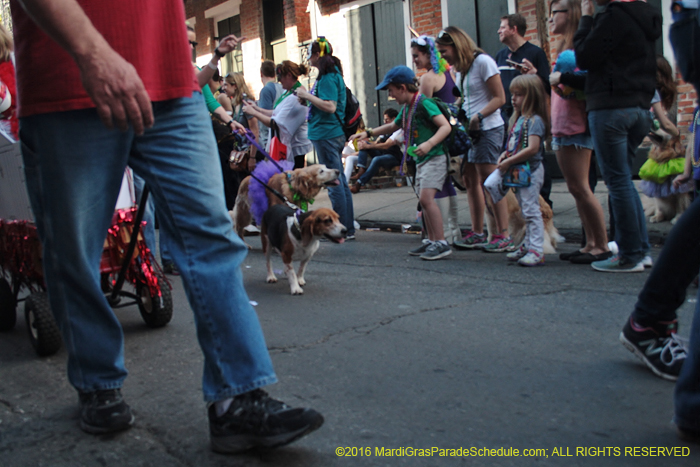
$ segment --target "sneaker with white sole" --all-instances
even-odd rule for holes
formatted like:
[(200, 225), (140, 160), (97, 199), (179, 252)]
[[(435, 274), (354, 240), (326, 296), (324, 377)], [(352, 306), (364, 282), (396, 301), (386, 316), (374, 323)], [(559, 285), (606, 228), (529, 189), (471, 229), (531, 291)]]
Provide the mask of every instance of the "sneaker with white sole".
[(528, 251), (524, 244), (521, 244), (516, 250), (512, 252), (507, 254), (506, 257), (509, 261), (517, 261), (526, 255)]
[(219, 453), (232, 454), (255, 448), (273, 448), (288, 444), (306, 435), (319, 428), (324, 422), (323, 416), (312, 409), (304, 408), (292, 408), (280, 401), (272, 398), (260, 388), (235, 397), (226, 412), (217, 417), (216, 404), (211, 404), (209, 408), (209, 414), (210, 437), (212, 450)]
[(489, 243), (481, 249), (486, 252), (497, 253), (506, 251), (513, 246), (513, 242), (511, 236), (498, 235), (494, 235), (490, 243)]
[(447, 244), (437, 241), (439, 242), (434, 242), (427, 248), (426, 252), (419, 256), (423, 260), (437, 260), (450, 255), (452, 251), (451, 247)]
[(419, 247), (418, 247), (408, 251), (409, 255), (414, 256), (419, 256), (426, 252), (429, 247), (432, 243), (429, 239), (424, 239)]
[(461, 240), (457, 240), (452, 243), (458, 249), (480, 249), (488, 244), (486, 235), (476, 233), (470, 230)]
[(529, 250), (526, 255), (525, 255), (517, 261), (520, 266), (529, 267), (541, 266), (544, 265), (545, 259), (543, 254), (533, 250)]
[(627, 349), (635, 354), (655, 375), (670, 381), (677, 381), (683, 364), (687, 356), (685, 347), (676, 334), (678, 324), (677, 320), (669, 322), (660, 322), (653, 326), (643, 326), (639, 324), (630, 316), (619, 337), (620, 341)]
[(653, 260), (651, 256), (650, 255), (646, 255), (642, 260), (642, 263), (645, 268), (651, 268), (653, 265)]
[(636, 262), (630, 262), (619, 255), (615, 255), (608, 259), (591, 263), (592, 268), (597, 271), (603, 272), (622, 273), (643, 272), (645, 268), (642, 261)]

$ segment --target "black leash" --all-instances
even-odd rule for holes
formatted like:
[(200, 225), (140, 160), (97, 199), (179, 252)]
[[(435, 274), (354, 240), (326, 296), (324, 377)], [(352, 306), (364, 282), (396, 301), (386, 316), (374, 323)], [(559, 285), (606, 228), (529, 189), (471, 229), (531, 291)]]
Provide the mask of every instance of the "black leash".
[[(284, 169), (273, 159), (271, 157), (257, 142), (254, 135), (250, 129), (247, 129), (244, 135), (250, 143), (254, 145), (261, 154), (278, 168), (281, 173), (284, 173)], [(300, 211), (299, 207), (291, 202), (282, 194), (265, 183), (251, 172), (250, 176), (260, 183), (264, 187), (276, 196), (289, 207), (296, 211)]]

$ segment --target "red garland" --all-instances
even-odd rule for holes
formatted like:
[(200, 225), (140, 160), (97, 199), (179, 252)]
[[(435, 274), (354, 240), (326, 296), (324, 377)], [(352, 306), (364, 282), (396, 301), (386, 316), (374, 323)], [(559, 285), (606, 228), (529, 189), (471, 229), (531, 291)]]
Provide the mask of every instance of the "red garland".
[(42, 264), (41, 259), (42, 251), (36, 228), (30, 221), (8, 221), (0, 219), (0, 265), (5, 275), (9, 274), (16, 286), (25, 286), (33, 292), (41, 290), (44, 286)]
[[(124, 263), (138, 207), (118, 210), (114, 214), (112, 225), (109, 229), (100, 266), (100, 273), (107, 274), (118, 273)], [(149, 290), (151, 297), (161, 297), (162, 292), (159, 283), (159, 277), (164, 279), (169, 288), (169, 283), (145, 242), (142, 232), (147, 222), (143, 221), (141, 227), (134, 252), (133, 263), (127, 270), (125, 279), (135, 286), (144, 281)], [(115, 281), (110, 277), (113, 286)]]
[[(15, 287), (26, 286), (32, 293), (45, 289), (42, 264), (42, 248), (35, 225), (29, 221), (8, 221), (0, 219), (0, 265), (5, 275), (9, 275)], [(112, 224), (108, 232), (99, 271), (111, 280), (110, 275), (120, 271), (127, 251), (136, 214), (137, 206), (129, 209), (115, 211)], [(149, 290), (151, 297), (161, 297), (159, 278), (163, 278), (169, 288), (169, 283), (145, 242), (143, 236), (139, 233), (133, 260), (134, 262), (127, 270), (125, 279), (135, 286), (140, 283), (145, 283)], [(142, 222), (142, 230), (146, 223)]]

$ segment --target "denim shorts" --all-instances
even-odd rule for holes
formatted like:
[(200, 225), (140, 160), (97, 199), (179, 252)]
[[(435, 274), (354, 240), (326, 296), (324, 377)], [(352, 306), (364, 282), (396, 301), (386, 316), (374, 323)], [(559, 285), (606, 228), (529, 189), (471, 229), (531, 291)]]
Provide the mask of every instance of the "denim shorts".
[(564, 146), (574, 146), (578, 149), (593, 149), (593, 144), (592, 137), (584, 133), (579, 134), (563, 136), (558, 137), (554, 136), (552, 138), (552, 148), (555, 152), (560, 149)]
[(503, 150), (503, 143), (505, 130), (503, 125), (498, 127), (483, 131), (481, 137), (477, 143), (473, 145), (469, 152), (467, 157), (469, 163), (482, 164), (490, 164), (495, 165)]

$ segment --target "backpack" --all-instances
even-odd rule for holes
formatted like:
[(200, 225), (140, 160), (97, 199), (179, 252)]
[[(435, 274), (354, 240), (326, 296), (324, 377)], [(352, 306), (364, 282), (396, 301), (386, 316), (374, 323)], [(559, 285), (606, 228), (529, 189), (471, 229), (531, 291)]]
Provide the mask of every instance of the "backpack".
[(350, 89), (346, 85), (345, 89), (346, 95), (346, 101), (344, 118), (342, 122), (336, 113), (334, 113), (342, 127), (347, 140), (352, 135), (356, 133), (360, 123), (362, 115), (359, 102)]
[(445, 149), (451, 157), (455, 157), (467, 154), (472, 145), (468, 135), (464, 127), (457, 117), (458, 110), (457, 106), (445, 103), (438, 97), (431, 98), (451, 125), (451, 133), (443, 142)]

